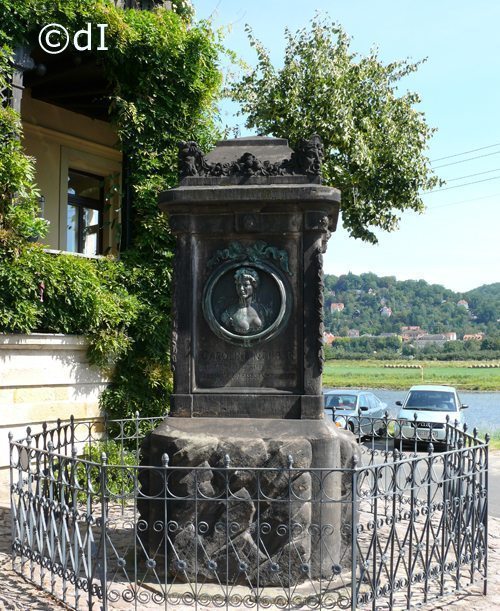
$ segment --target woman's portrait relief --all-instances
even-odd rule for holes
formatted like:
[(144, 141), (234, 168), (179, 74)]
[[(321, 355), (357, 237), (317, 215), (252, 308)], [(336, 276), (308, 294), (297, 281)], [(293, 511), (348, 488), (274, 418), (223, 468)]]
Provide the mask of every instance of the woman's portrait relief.
[(263, 329), (266, 325), (264, 308), (258, 303), (257, 296), (257, 292), (259, 285), (259, 276), (256, 270), (248, 267), (242, 267), (237, 269), (234, 275), (235, 287), (235, 301), (222, 313), (221, 322), (225, 328), (234, 333), (241, 335), (245, 335), (257, 333)]

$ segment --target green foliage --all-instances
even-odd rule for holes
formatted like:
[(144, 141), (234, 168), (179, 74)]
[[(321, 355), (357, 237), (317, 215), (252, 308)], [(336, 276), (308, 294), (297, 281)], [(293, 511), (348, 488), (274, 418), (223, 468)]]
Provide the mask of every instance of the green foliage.
[[(54, 258), (26, 243), (26, 238), (42, 234), (42, 222), (36, 219), (36, 191), (33, 184), (33, 164), (22, 152), (19, 142), (19, 119), (10, 109), (4, 112), (10, 131), (0, 130), (0, 195), (4, 215), (0, 219), (9, 230), (0, 234), (0, 245), (9, 258), (0, 267), (0, 330), (26, 332), (43, 330), (70, 333), (83, 333), (91, 339), (90, 356), (95, 363), (115, 365), (111, 387), (102, 395), (102, 405), (111, 417), (127, 417), (138, 411), (145, 415), (163, 414), (167, 411), (171, 377), (169, 366), (171, 255), (173, 243), (166, 218), (160, 214), (157, 204), (158, 192), (174, 185), (177, 179), (177, 142), (182, 139), (194, 139), (207, 149), (219, 135), (214, 126), (215, 102), (221, 82), (218, 60), (221, 47), (217, 36), (206, 23), (192, 23), (192, 8), (188, 0), (176, 0), (171, 11), (160, 8), (151, 11), (121, 10), (108, 0), (70, 0), (48, 3), (41, 0), (0, 0), (0, 43), (12, 47), (22, 42), (35, 45), (40, 27), (53, 21), (73, 32), (87, 22), (107, 24), (106, 43), (109, 49), (104, 58), (98, 54), (113, 89), (110, 104), (110, 112), (129, 166), (129, 184), (133, 199), (133, 245), (121, 258), (121, 262), (107, 260), (96, 262), (64, 256)], [(12, 69), (4, 59), (1, 72), (5, 75)], [(43, 303), (39, 298), (42, 281), (45, 287)]]
[(355, 358), (359, 356), (361, 358), (373, 358), (374, 354), (379, 358), (395, 358), (401, 355), (402, 345), (402, 339), (398, 336), (392, 336), (390, 337), (364, 337), (354, 338), (342, 337), (337, 339), (325, 349), (325, 358), (331, 359)]
[(93, 260), (61, 254), (51, 255), (44, 252), (38, 244), (26, 244), (15, 254), (3, 252), (0, 268), (0, 329), (11, 332), (27, 333), (37, 331), (87, 335), (91, 339), (90, 354), (92, 362), (102, 365), (111, 364), (130, 349), (133, 340), (128, 331), (141, 312), (142, 305), (136, 297), (128, 292), (124, 286), (127, 275), (124, 264), (109, 259)]
[[(500, 283), (488, 285), (463, 294), (454, 292), (439, 285), (430, 285), (424, 281), (398, 281), (393, 277), (379, 277), (372, 273), (358, 275), (350, 274), (339, 276), (325, 275), (325, 329), (335, 335), (343, 336), (351, 329), (356, 329), (362, 335), (378, 336), (382, 333), (400, 334), (402, 326), (419, 326), (427, 333), (456, 332), (459, 339), (465, 334), (484, 332), (488, 335), (482, 340), (456, 341), (446, 342), (443, 346), (433, 345), (417, 348), (411, 343), (401, 344), (399, 337), (361, 337), (357, 338), (341, 337), (326, 349), (326, 357), (338, 359), (347, 358), (372, 358), (375, 352), (378, 359), (393, 359), (400, 356), (413, 358), (417, 356), (431, 360), (454, 360), (467, 359), (490, 360), (500, 358), (500, 344), (497, 321), (500, 317)], [(343, 303), (344, 309), (337, 312), (330, 312), (331, 303)], [(381, 312), (383, 307), (389, 307), (393, 314), (389, 317), (384, 317)], [(469, 310), (457, 304), (462, 298), (469, 302)], [(488, 322), (479, 314), (487, 309), (490, 313)]]
[[(341, 335), (343, 329), (358, 329), (361, 334), (400, 333), (402, 326), (419, 326), (429, 333), (456, 332), (459, 337), (468, 333), (485, 332), (489, 334), (499, 333), (496, 321), (500, 318), (500, 285), (488, 285), (494, 288), (483, 295), (479, 288), (467, 293), (456, 293), (440, 285), (431, 285), (422, 280), (397, 281), (395, 277), (379, 277), (372, 273), (357, 275), (350, 273), (339, 277), (329, 275), (325, 275), (325, 328), (336, 335)], [(492, 308), (488, 322), (481, 319), (477, 314), (485, 309), (485, 304)], [(331, 303), (344, 303), (344, 309), (340, 312), (330, 312)], [(384, 306), (389, 307), (393, 314), (389, 317), (384, 317), (380, 312)], [(462, 299), (469, 301), (469, 310), (457, 304)]]
[[(106, 475), (106, 494), (120, 498), (133, 494), (136, 483), (135, 478), (138, 470), (131, 468), (138, 465), (135, 454), (114, 441), (104, 441), (85, 446), (81, 458), (87, 461), (101, 465), (103, 456), (105, 453), (107, 467), (93, 468), (82, 462), (78, 463), (76, 474), (79, 487), (87, 491), (90, 485), (93, 491), (100, 491), (101, 487), (100, 475), (105, 471)], [(83, 492), (79, 496), (81, 501), (86, 501), (87, 493)]]
[(287, 30), (285, 34), (287, 43), (283, 67), (278, 69), (273, 66), (268, 52), (247, 27), (251, 46), (257, 51), (258, 66), (232, 87), (231, 97), (240, 103), (247, 116), (246, 126), (257, 128), (260, 133), (289, 138), (293, 147), (300, 138), (316, 133), (320, 135), (325, 145), (324, 182), (341, 189), (343, 223), (353, 237), (376, 243), (376, 237), (370, 228), (379, 228), (390, 231), (397, 227), (400, 212), (407, 210), (423, 211), (421, 191), (432, 188), (438, 181), (432, 174), (425, 151), (433, 130), (427, 124), (423, 114), (415, 109), (420, 97), (414, 93), (399, 93), (401, 79), (418, 69), (419, 63), (400, 61), (383, 64), (374, 49), (367, 57), (360, 57), (350, 50), (350, 39), (339, 25), (316, 17), (309, 28), (305, 28), (294, 34)]
[[(0, 106), (0, 247), (10, 242), (10, 249), (15, 249), (19, 244), (19, 240), (32, 238), (40, 235), (44, 235), (46, 230), (46, 222), (41, 219), (37, 218), (38, 194), (34, 182), (34, 171), (33, 160), (23, 154), (20, 140), (21, 128), (19, 116), (12, 108)], [(10, 57), (10, 49), (4, 45), (0, 50), (0, 90), (7, 86), (7, 77), (12, 69)]]

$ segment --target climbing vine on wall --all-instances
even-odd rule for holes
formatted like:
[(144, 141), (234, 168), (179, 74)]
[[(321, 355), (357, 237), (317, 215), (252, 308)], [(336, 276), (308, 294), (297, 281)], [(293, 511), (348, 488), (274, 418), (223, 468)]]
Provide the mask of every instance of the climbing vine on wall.
[(33, 178), (33, 162), (23, 154), (19, 141), (20, 127), (19, 117), (9, 107), (0, 110), (0, 136), (0, 329), (6, 332), (52, 331), (85, 333), (90, 339), (90, 357), (99, 365), (114, 365), (112, 384), (102, 396), (102, 405), (110, 415), (124, 417), (138, 410), (144, 415), (164, 413), (167, 407), (171, 380), (169, 361), (171, 264), (173, 243), (166, 218), (159, 213), (157, 205), (158, 192), (175, 184), (177, 171), (176, 146), (180, 139), (194, 139), (207, 149), (219, 135), (215, 127), (215, 103), (221, 83), (218, 59), (222, 49), (217, 35), (206, 22), (193, 23), (190, 2), (177, 1), (171, 10), (159, 8), (152, 11), (123, 10), (106, 0), (60, 0), (48, 2), (41, 0), (0, 0), (1, 28), (0, 33), (1, 57), (0, 70), (5, 83), (12, 71), (11, 55), (17, 44), (34, 45), (40, 28), (45, 24), (55, 22), (74, 32), (88, 22), (107, 24), (106, 35), (107, 52), (102, 64), (112, 87), (110, 114), (129, 164), (129, 186), (132, 192), (133, 244), (121, 255), (120, 260), (91, 261), (64, 255), (50, 256), (28, 239), (43, 235), (43, 221), (37, 218), (37, 193)]

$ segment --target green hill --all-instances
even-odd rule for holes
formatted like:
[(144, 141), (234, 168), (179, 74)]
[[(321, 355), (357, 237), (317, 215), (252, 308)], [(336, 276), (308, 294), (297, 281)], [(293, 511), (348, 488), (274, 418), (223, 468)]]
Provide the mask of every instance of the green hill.
[(372, 273), (357, 275), (349, 273), (341, 276), (325, 275), (325, 329), (336, 335), (347, 335), (348, 330), (355, 329), (361, 334), (400, 333), (402, 326), (418, 326), (430, 333), (456, 332), (459, 339), (465, 334), (484, 332), (489, 336), (498, 335), (500, 315), (500, 283), (485, 285), (464, 293), (457, 293), (440, 285), (430, 284), (422, 280), (397, 281), (395, 277), (380, 277)]

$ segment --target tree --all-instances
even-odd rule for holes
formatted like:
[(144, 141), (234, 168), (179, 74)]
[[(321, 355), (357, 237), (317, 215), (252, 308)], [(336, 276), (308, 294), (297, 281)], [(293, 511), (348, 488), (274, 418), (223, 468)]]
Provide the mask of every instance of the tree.
[(401, 61), (385, 64), (380, 61), (375, 50), (363, 58), (350, 50), (350, 39), (339, 25), (316, 17), (309, 28), (300, 29), (295, 35), (286, 30), (286, 47), (283, 68), (277, 69), (272, 64), (268, 52), (247, 27), (250, 43), (257, 50), (258, 66), (231, 87), (231, 97), (241, 104), (242, 113), (247, 114), (246, 125), (262, 133), (288, 138), (293, 147), (303, 137), (316, 133), (322, 137), (325, 148), (323, 171), (324, 183), (341, 189), (343, 224), (353, 236), (376, 244), (377, 240), (372, 230), (377, 227), (389, 231), (397, 228), (400, 212), (407, 210), (422, 211), (424, 207), (419, 193), (436, 185), (439, 181), (433, 174), (424, 151), (434, 130), (427, 125), (424, 115), (415, 108), (420, 98), (413, 92), (398, 94), (399, 81), (417, 69), (420, 63)]

